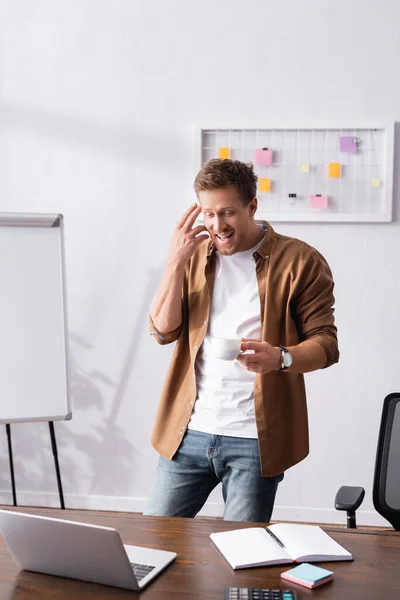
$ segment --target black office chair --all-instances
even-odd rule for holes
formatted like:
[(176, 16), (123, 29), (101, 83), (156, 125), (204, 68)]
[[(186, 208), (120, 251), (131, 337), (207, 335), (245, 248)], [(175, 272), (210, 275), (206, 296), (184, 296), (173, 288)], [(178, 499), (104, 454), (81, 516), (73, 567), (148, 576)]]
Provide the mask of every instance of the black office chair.
[[(373, 487), (373, 501), (376, 511), (389, 521), (396, 531), (400, 531), (400, 393), (392, 393), (387, 396), (384, 401), (377, 449)], [(356, 510), (361, 504), (365, 495), (364, 487), (342, 486), (338, 491), (335, 500), (335, 509), (347, 511), (347, 528), (356, 528)]]

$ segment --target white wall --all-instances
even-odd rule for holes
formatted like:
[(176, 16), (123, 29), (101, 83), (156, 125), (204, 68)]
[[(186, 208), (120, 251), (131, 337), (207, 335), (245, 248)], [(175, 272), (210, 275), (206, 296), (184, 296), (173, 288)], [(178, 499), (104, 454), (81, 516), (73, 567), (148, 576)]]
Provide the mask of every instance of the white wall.
[[(65, 214), (68, 291), (74, 413), (72, 422), (56, 424), (66, 502), (69, 507), (142, 510), (152, 480), (157, 458), (149, 443), (151, 426), (171, 350), (153, 343), (146, 330), (147, 309), (161, 271), (172, 227), (192, 198), (191, 183), (194, 175), (192, 123), (256, 123), (328, 121), (400, 121), (400, 83), (396, 75), (396, 60), (400, 54), (398, 30), (400, 4), (395, 0), (358, 0), (216, 1), (154, 0), (148, 3), (129, 0), (72, 0), (62, 3), (51, 0), (2, 0), (0, 18), (0, 211), (59, 211)], [(368, 494), (358, 518), (361, 524), (383, 523), (373, 510), (371, 496), (374, 460), (382, 400), (387, 393), (400, 389), (399, 354), (400, 320), (397, 308), (400, 291), (399, 222), (384, 225), (298, 224), (277, 225), (278, 231), (307, 240), (326, 255), (336, 278), (337, 315), (341, 352), (341, 364), (307, 376), (312, 452), (303, 463), (288, 471), (277, 498), (274, 518), (344, 522), (344, 516), (333, 511), (333, 498), (340, 484), (364, 485)], [(46, 423), (13, 426), (17, 486), (20, 503), (56, 505), (58, 501)], [(0, 502), (10, 501), (5, 431), (0, 436)], [(221, 514), (221, 492), (214, 493), (203, 513)], [(398, 205), (398, 161), (396, 157), (395, 201)]]

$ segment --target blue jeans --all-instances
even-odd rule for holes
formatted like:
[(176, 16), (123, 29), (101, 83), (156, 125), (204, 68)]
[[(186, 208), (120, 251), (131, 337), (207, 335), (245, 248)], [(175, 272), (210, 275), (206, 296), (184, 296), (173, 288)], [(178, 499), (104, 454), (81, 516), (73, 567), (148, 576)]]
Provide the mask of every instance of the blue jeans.
[(160, 456), (155, 481), (148, 502), (147, 508), (144, 514), (158, 516), (183, 517), (194, 517), (202, 508), (211, 492), (221, 482), (225, 505), (224, 520), (264, 522), (270, 521), (278, 484), (283, 478), (283, 473), (274, 477), (261, 477), (258, 439), (241, 438), (208, 434), (192, 430), (188, 430), (177, 452), (171, 461)]

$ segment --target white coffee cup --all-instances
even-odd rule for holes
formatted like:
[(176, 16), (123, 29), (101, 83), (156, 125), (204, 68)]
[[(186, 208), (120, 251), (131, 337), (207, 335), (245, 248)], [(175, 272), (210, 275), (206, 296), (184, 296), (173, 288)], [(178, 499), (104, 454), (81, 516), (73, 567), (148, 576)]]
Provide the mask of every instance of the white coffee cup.
[(212, 344), (214, 356), (223, 360), (234, 360), (240, 353), (241, 343), (241, 339), (217, 338), (213, 338)]

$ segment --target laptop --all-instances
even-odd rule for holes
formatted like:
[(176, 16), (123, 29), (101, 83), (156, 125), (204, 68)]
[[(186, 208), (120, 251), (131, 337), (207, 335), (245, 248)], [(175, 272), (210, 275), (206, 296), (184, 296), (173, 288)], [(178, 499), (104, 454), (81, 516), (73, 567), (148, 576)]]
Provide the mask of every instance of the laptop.
[(5, 510), (0, 510), (0, 533), (7, 545), (15, 561), (21, 569), (112, 586), (138, 591), (142, 589), (168, 565), (176, 558), (177, 553), (129, 545), (124, 545), (117, 530), (113, 528)]

